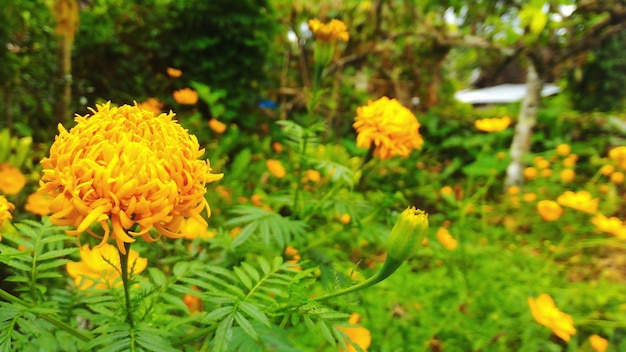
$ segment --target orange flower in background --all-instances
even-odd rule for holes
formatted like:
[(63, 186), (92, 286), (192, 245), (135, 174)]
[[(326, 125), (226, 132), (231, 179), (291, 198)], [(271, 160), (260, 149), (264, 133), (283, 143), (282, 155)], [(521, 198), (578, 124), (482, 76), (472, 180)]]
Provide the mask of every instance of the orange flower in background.
[(273, 142), (272, 145), (272, 149), (277, 153), (281, 153), (283, 150), (283, 145), (279, 142)]
[(563, 210), (557, 202), (549, 200), (542, 200), (537, 203), (537, 210), (542, 218), (546, 221), (554, 221), (560, 218), (563, 212)]
[(178, 78), (182, 76), (183, 72), (180, 70), (175, 68), (169, 67), (166, 70), (167, 75), (173, 78)]
[(602, 214), (598, 213), (591, 220), (592, 224), (600, 231), (606, 233), (611, 234), (619, 238), (626, 238), (626, 225), (619, 218), (615, 217), (608, 217)]
[(477, 120), (475, 122), (475, 127), (479, 130), (485, 132), (498, 132), (506, 129), (511, 123), (511, 118), (507, 116), (500, 118), (488, 118)]
[(334, 42), (340, 40), (346, 42), (349, 40), (349, 35), (346, 24), (341, 21), (336, 19), (332, 19), (329, 23), (325, 24), (317, 19), (312, 19), (308, 21), (309, 28), (315, 36), (317, 40), (325, 42)]
[(610, 176), (615, 170), (614, 166), (609, 164), (605, 164), (607, 165), (603, 165), (600, 170), (600, 173), (605, 176)]
[(528, 301), (533, 318), (540, 324), (552, 329), (553, 333), (568, 343), (573, 335), (577, 333), (571, 316), (558, 310), (552, 297), (547, 294), (542, 294), (536, 299), (529, 297)]
[[(109, 103), (100, 106), (89, 115), (75, 118), (76, 125), (68, 131), (59, 124), (59, 133), (50, 149), (50, 156), (42, 160), (43, 171), (40, 192), (51, 195), (55, 198), (50, 206), (52, 223), (63, 226), (72, 226), (76, 228), (67, 234), (78, 236), (85, 231), (102, 239), (102, 243), (107, 243), (110, 237), (115, 240), (120, 251), (125, 254), (124, 243), (133, 243), (138, 235), (150, 242), (157, 240), (161, 234), (170, 237), (182, 237), (178, 232), (185, 218), (192, 217), (203, 223), (207, 222), (199, 215), (205, 208), (210, 217), (210, 208), (204, 197), (206, 184), (221, 179), (224, 174), (212, 174), (209, 160), (196, 160), (205, 153), (199, 146), (197, 138), (190, 134), (175, 121), (173, 113), (156, 115), (134, 106), (111, 107)], [(89, 228), (96, 222), (104, 231), (100, 237)], [(155, 239), (149, 232), (153, 227), (159, 233)]]
[(24, 209), (34, 214), (42, 216), (48, 215), (50, 212), (50, 205), (54, 199), (54, 198), (46, 194), (38, 193), (34, 193), (28, 196), (26, 205), (25, 205)]
[(573, 181), (575, 177), (575, 171), (571, 169), (565, 169), (560, 172), (560, 179), (564, 182), (568, 183)]
[(147, 100), (143, 102), (138, 104), (138, 108), (139, 107), (143, 109), (154, 113), (155, 114), (160, 114), (163, 107), (163, 104), (159, 99), (155, 98), (148, 98)]
[(15, 208), (15, 205), (7, 200), (5, 196), (1, 195), (0, 196), (0, 224), (1, 224), (5, 221), (12, 219), (12, 212)]
[(280, 161), (272, 159), (268, 159), (266, 162), (266, 165), (268, 169), (272, 174), (273, 175), (278, 178), (282, 178), (286, 176), (286, 172)]
[(573, 168), (576, 164), (578, 160), (578, 155), (574, 154), (572, 154), (563, 159), (562, 163), (564, 167), (569, 168)]
[(349, 224), (351, 221), (351, 217), (348, 213), (341, 215), (339, 218), (340, 222), (345, 225)]
[(177, 90), (173, 92), (173, 97), (176, 102), (182, 105), (193, 105), (197, 103), (198, 99), (198, 93), (194, 90), (190, 88), (182, 88), (184, 89)]
[(374, 155), (381, 160), (389, 159), (395, 156), (408, 157), (413, 149), (420, 149), (423, 144), (423, 139), (419, 132), (420, 125), (417, 119), (410, 110), (403, 106), (395, 99), (390, 99), (385, 96), (373, 102), (370, 100), (366, 106), (362, 106), (357, 109), (357, 115), (353, 124), (357, 134), (356, 142), (358, 147), (369, 149), (374, 144)]
[(617, 163), (618, 166), (624, 170), (626, 170), (626, 146), (622, 146), (611, 149), (608, 154), (609, 159), (610, 159)]
[[(357, 345), (363, 352), (367, 352), (367, 351), (371, 344), (371, 332), (367, 329), (363, 327), (350, 327), (336, 326), (337, 329), (343, 332), (347, 335), (347, 339), (344, 341), (347, 345), (347, 349), (339, 348), (343, 352), (355, 352), (358, 350), (352, 345)], [(355, 325), (359, 323), (361, 319), (360, 315), (354, 312), (349, 319), (348, 324)]]
[(321, 176), (320, 172), (316, 170), (309, 169), (305, 171), (305, 176), (307, 180), (315, 183), (320, 181), (321, 180)]
[(284, 251), (284, 254), (286, 258), (286, 263), (293, 264), (293, 265), (298, 264), (301, 259), (301, 256), (299, 255), (299, 251), (295, 248), (291, 246), (287, 246)]
[(440, 227), (437, 232), (437, 238), (440, 243), (447, 249), (451, 251), (453, 251), (457, 248), (458, 242), (450, 233), (445, 227)]
[[(121, 275), (121, 269), (118, 250), (112, 245), (106, 243), (90, 249), (88, 244), (83, 245), (80, 250), (81, 262), (68, 262), (66, 265), (67, 272), (74, 280), (75, 285), (81, 290), (90, 288), (103, 289), (110, 287), (117, 287), (122, 284)], [(128, 268), (135, 274), (141, 273), (147, 266), (147, 259), (139, 257), (139, 253), (131, 249), (128, 255)]]
[(575, 193), (571, 191), (567, 191), (565, 192), (557, 198), (557, 202), (561, 205), (568, 207), (587, 213), (594, 213), (597, 211), (599, 200), (598, 198), (593, 198), (589, 192), (583, 190)]
[(19, 193), (26, 184), (26, 177), (22, 173), (19, 168), (17, 168), (8, 163), (4, 163), (0, 164), (0, 192), (10, 195)]
[(532, 167), (526, 167), (523, 171), (523, 176), (528, 180), (530, 180), (535, 179), (538, 173), (536, 168)]
[(615, 172), (610, 175), (610, 182), (617, 185), (624, 183), (625, 177), (624, 173), (620, 172)]
[(209, 128), (215, 132), (219, 134), (221, 134), (225, 132), (227, 126), (225, 124), (214, 118), (211, 118), (208, 123)]
[[(183, 296), (183, 301), (188, 308), (191, 315), (197, 314), (203, 310), (203, 303), (201, 299), (195, 295), (187, 293)], [(196, 286), (191, 286), (192, 290), (200, 292), (200, 289)]]
[(566, 144), (559, 144), (556, 148), (556, 153), (559, 155), (564, 157), (570, 154), (571, 150), (571, 149), (570, 145)]
[(182, 237), (188, 240), (193, 240), (197, 238), (203, 239), (214, 238), (216, 234), (209, 230), (207, 222), (202, 222), (195, 218), (191, 217), (184, 220), (180, 230)]
[(605, 352), (607, 349), (609, 344), (608, 340), (598, 335), (594, 334), (589, 337), (589, 341), (590, 345), (595, 352)]

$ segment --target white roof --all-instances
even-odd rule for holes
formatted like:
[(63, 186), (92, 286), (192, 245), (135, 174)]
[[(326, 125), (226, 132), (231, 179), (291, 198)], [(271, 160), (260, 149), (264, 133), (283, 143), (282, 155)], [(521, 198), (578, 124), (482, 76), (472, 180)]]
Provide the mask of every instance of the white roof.
[[(527, 90), (526, 84), (504, 84), (487, 88), (470, 90), (468, 89), (459, 91), (455, 93), (455, 97), (458, 101), (474, 104), (489, 104), (508, 103), (520, 101), (523, 99), (526, 94)], [(542, 96), (548, 96), (557, 94), (561, 91), (558, 86), (551, 84), (545, 84), (542, 90)]]

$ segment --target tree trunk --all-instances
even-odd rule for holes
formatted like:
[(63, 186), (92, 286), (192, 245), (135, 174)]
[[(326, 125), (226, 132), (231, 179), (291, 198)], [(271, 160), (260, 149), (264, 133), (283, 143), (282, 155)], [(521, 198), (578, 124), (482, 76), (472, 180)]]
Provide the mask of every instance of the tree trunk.
[(541, 98), (541, 93), (544, 83), (544, 79), (543, 75), (538, 75), (535, 66), (530, 59), (527, 76), (527, 92), (522, 104), (512, 144), (510, 149), (511, 161), (507, 169), (505, 184), (507, 188), (511, 186), (520, 186), (523, 182), (523, 158), (530, 150), (531, 145), (532, 129), (536, 123), (538, 109)]

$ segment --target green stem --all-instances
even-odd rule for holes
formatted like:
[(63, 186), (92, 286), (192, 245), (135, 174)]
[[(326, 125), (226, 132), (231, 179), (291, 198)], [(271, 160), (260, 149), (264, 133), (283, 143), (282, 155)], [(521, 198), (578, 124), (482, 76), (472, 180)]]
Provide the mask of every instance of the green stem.
[(124, 254), (120, 251), (119, 253), (122, 278), (125, 297), (126, 311), (126, 322), (130, 325), (131, 329), (135, 327), (134, 326), (132, 315), (132, 310), (129, 291), (130, 282), (130, 278), (128, 270), (128, 262), (130, 247), (131, 243), (124, 243), (124, 246), (126, 254)]
[[(81, 332), (77, 330), (68, 324), (64, 322), (45, 314), (40, 313), (36, 312), (30, 312), (54, 325), (60, 329), (65, 331), (74, 336), (86, 342), (91, 341), (92, 337), (87, 334)], [(1, 289), (0, 290), (0, 298), (12, 303), (24, 306), (30, 308), (34, 308), (31, 304)]]
[(308, 135), (309, 131), (308, 130), (304, 138), (299, 158), (300, 158), (300, 164), (298, 169), (296, 173), (297, 183), (297, 187), (295, 191), (294, 197), (293, 210), (293, 215), (297, 217), (298, 211), (298, 206), (299, 196), (302, 186), (302, 171), (304, 167), (304, 161), (306, 156), (306, 152), (308, 139)]
[(184, 345), (199, 338), (203, 337), (216, 330), (217, 326), (218, 325), (213, 325), (206, 328), (198, 330), (197, 331), (193, 333), (188, 335), (177, 342), (173, 343), (172, 347), (179, 347)]

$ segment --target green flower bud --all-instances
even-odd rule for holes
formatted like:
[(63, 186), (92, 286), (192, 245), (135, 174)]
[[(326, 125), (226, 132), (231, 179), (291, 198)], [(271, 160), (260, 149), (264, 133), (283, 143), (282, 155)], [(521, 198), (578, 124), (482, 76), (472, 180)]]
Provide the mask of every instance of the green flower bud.
[(425, 212), (414, 207), (409, 207), (401, 213), (391, 232), (388, 242), (388, 257), (398, 262), (402, 262), (410, 258), (421, 244), (428, 229), (428, 216)]

